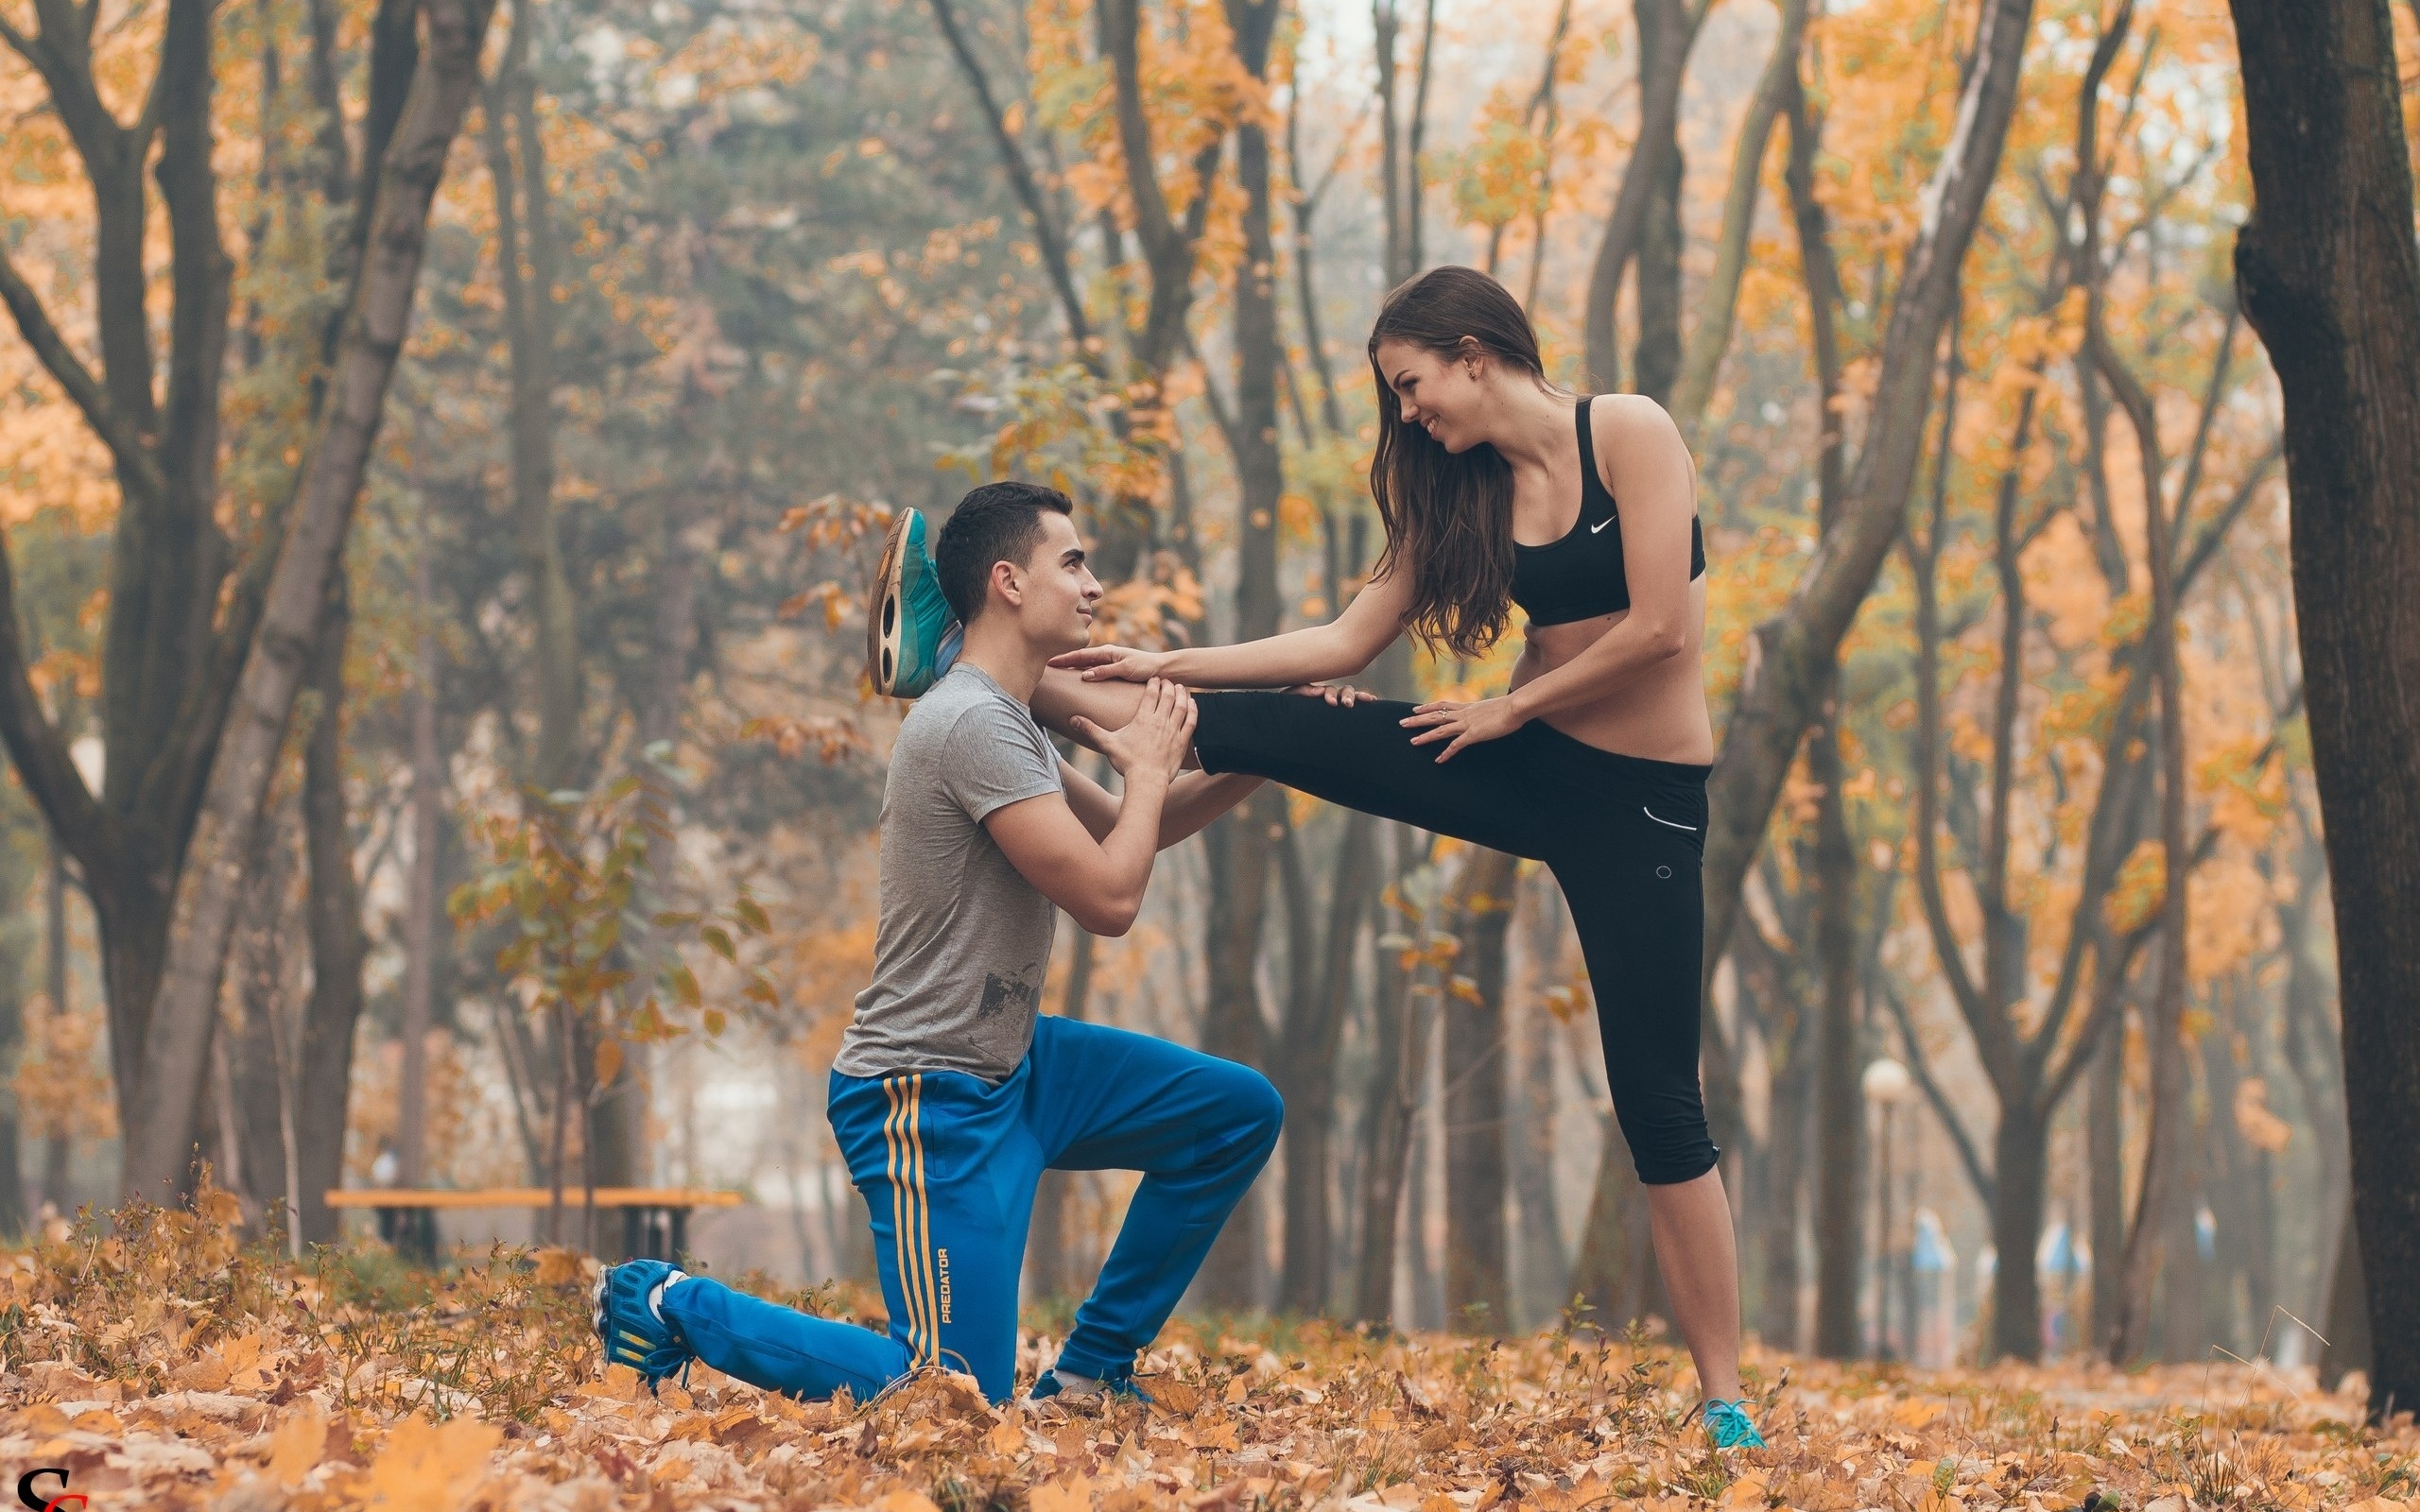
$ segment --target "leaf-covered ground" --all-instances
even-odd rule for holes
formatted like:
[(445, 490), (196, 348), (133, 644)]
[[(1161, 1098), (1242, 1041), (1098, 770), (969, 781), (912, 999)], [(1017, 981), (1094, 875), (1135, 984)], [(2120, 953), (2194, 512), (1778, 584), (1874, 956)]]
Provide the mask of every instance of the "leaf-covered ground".
[[(804, 1508), (878, 1507), (883, 1512), (1266, 1512), (1320, 1507), (1344, 1512), (1593, 1512), (1714, 1506), (1928, 1512), (2327, 1508), (2416, 1512), (2420, 1500), (2420, 1433), (2360, 1428), (2358, 1403), (2270, 1370), (2235, 1366), (2132, 1374), (2077, 1366), (1922, 1373), (1755, 1356), (1768, 1450), (1713, 1452), (1688, 1420), (1687, 1371), (1664, 1347), (1581, 1332), (1502, 1341), (1370, 1337), (1328, 1327), (1218, 1331), (1174, 1326), (1144, 1365), (1158, 1408), (993, 1410), (962, 1377), (916, 1379), (872, 1403), (797, 1404), (699, 1369), (651, 1399), (624, 1369), (598, 1376), (580, 1263), (560, 1253), (502, 1254), (440, 1277), (406, 1272), (383, 1255), (320, 1255), (298, 1263), (232, 1237), (225, 1200), (205, 1195), (200, 1214), (143, 1211), (108, 1226), (58, 1227), (32, 1251), (0, 1258), (0, 1475), (56, 1466), (69, 1478), (34, 1481), (37, 1498), (80, 1492), (94, 1508)], [(832, 1313), (857, 1299), (829, 1291), (791, 1300)], [(1044, 1364), (1056, 1341), (1029, 1336), (1026, 1369)]]

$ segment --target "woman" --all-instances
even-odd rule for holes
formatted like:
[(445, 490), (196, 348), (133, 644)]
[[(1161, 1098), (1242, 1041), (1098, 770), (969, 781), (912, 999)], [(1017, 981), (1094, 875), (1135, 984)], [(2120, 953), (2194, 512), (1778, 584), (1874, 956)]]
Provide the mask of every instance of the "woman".
[(1475, 658), (1505, 631), (1514, 603), (1528, 613), (1524, 645), (1504, 696), (1409, 706), (1334, 689), (1322, 700), (1280, 691), (1201, 696), (1194, 752), (1205, 769), (1257, 774), (1342, 805), (1548, 864), (1569, 902), (1594, 988), (1616, 1112), (1648, 1195), (1653, 1240), (1677, 1325), (1697, 1364), (1709, 1432), (1721, 1446), (1762, 1443), (1739, 1399), (1737, 1263), (1729, 1210), (1703, 1113), (1698, 1073), (1703, 920), (1700, 871), (1713, 738), (1701, 669), (1704, 562), (1690, 454), (1661, 406), (1634, 395), (1576, 401), (1546, 381), (1535, 335), (1521, 306), (1490, 277), (1448, 266), (1404, 285), (1388, 299), (1368, 344), (1382, 413), (1371, 483), (1387, 542), (1371, 582), (1334, 622), (1238, 645), (1152, 652), (1103, 645), (1060, 657), (1034, 698), (1039, 716), (1077, 739), (1124, 723), (1154, 676), (1202, 688), (1280, 690), (1356, 676), (1407, 629), (1444, 654)]

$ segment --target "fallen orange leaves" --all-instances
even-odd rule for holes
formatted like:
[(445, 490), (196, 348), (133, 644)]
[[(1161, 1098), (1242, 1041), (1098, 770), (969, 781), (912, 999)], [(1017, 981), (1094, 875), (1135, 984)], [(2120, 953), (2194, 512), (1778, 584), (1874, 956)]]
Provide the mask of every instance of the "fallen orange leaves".
[[(2091, 1365), (1924, 1373), (1753, 1355), (1771, 1449), (1715, 1453), (1692, 1424), (1685, 1371), (1658, 1342), (1552, 1332), (1515, 1341), (1366, 1335), (1322, 1323), (1220, 1331), (1176, 1324), (1144, 1363), (1158, 1406), (992, 1408), (964, 1378), (936, 1372), (868, 1402), (798, 1403), (699, 1368), (650, 1396), (627, 1367), (597, 1374), (579, 1265), (510, 1251), (441, 1277), (404, 1275), (382, 1256), (319, 1256), (299, 1264), (227, 1232), (224, 1205), (204, 1203), (205, 1216), (141, 1210), (121, 1215), (114, 1234), (59, 1228), (30, 1253), (0, 1257), (0, 1467), (60, 1466), (92, 1506), (228, 1511), (862, 1508), (884, 1512), (1680, 1512), (1791, 1507), (1807, 1512), (2195, 1512), (2205, 1507), (2415, 1512), (2420, 1434), (2359, 1427), (2357, 1402), (2264, 1367), (2179, 1368), (2130, 1375)], [(1030, 1335), (1023, 1352), (1028, 1372), (1055, 1353), (1055, 1340)]]

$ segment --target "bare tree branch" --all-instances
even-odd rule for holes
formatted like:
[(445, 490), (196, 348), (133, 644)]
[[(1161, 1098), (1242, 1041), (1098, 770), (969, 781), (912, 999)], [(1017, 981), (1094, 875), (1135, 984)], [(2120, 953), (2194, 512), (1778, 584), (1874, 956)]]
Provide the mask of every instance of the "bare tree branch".
[(21, 615), (14, 595), (13, 573), (5, 535), (0, 535), (0, 731), (16, 769), (63, 849), (76, 857), (87, 877), (108, 867), (109, 833), (106, 821), (71, 756), (67, 742), (51, 721), (28, 678), (29, 658), (20, 636)]
[(1928, 1059), (1916, 1037), (1911, 1015), (1888, 971), (1877, 974), (1883, 996), (1899, 1029), (1906, 1050), (1906, 1063), (1944, 1128), (1949, 1133), (1962, 1165), (1987, 1211), (1996, 1205), (1996, 1182), (1982, 1161), (1978, 1146), (1964, 1126), (1953, 1102), (1947, 1097), (1929, 1069)]
[(1081, 362), (1098, 375), (1106, 370), (1098, 353), (1092, 349), (1092, 332), (1073, 278), (1072, 260), (1066, 237), (1034, 177), (991, 88), (990, 81), (965, 36), (950, 0), (930, 0), (931, 8), (945, 39), (980, 108), (987, 128), (1015, 192), (1034, 228), (1045, 265)]
[(9, 259), (5, 247), (0, 249), (0, 302), (6, 302), (23, 337), (108, 449), (122, 480), (147, 494), (144, 503), (155, 502), (163, 488), (157, 466), (145, 445), (116, 410), (98, 380), (65, 342), (38, 298)]

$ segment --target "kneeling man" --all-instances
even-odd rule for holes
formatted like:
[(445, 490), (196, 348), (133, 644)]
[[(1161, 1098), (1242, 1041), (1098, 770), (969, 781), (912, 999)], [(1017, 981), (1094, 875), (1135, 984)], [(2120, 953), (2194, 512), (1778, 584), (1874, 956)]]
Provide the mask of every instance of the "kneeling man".
[(1058, 758), (1027, 705), (1049, 658), (1085, 644), (1101, 587), (1088, 569), (1064, 494), (1030, 484), (998, 483), (971, 491), (941, 532), (937, 565), (925, 558), (922, 520), (906, 510), (890, 540), (872, 612), (878, 650), (884, 625), (960, 620), (954, 662), (904, 680), (878, 662), (878, 686), (921, 695), (901, 726), (885, 785), (876, 965), (831, 1071), (827, 1115), (855, 1183), (868, 1203), (890, 1323), (888, 1335), (782, 1308), (651, 1260), (614, 1265), (598, 1280), (594, 1314), (609, 1361), (633, 1366), (651, 1385), (694, 1358), (767, 1389), (820, 1399), (845, 1387), (863, 1401), (910, 1371), (938, 1365), (972, 1374), (995, 1403), (1013, 1390), (1019, 1279), (1035, 1188), (1043, 1169), (1141, 1171), (1122, 1229), (1058, 1360), (1033, 1385), (1033, 1397), (1131, 1393), (1133, 1361), (1164, 1324), (1277, 1140), (1283, 1105), (1258, 1072), (1147, 1036), (1038, 1013), (1058, 907), (1094, 935), (1122, 936), (1135, 921), (1156, 851), (1194, 833), (1251, 792), (1258, 780), (1181, 772), (1195, 724), (1190, 694), (1155, 681), (1137, 718), (1117, 731), (1088, 730), (1124, 779), (1116, 798)]

